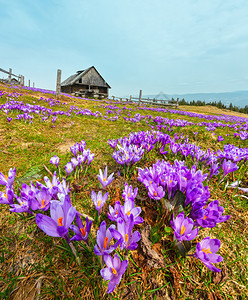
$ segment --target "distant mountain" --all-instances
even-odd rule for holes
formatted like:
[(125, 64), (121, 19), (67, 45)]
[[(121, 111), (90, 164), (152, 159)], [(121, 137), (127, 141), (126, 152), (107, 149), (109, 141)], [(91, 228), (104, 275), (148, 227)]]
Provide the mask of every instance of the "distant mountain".
[(144, 95), (141, 97), (148, 98), (157, 98), (161, 100), (162, 100), (162, 95), (165, 95), (168, 100), (169, 97), (169, 99), (173, 98), (175, 99), (179, 98), (181, 100), (184, 98), (187, 102), (195, 100), (195, 101), (199, 100), (207, 102), (212, 102), (216, 101), (216, 102), (220, 101), (228, 107), (230, 103), (241, 108), (246, 106), (247, 104), (248, 106), (248, 91), (236, 91), (234, 92), (210, 93), (205, 93), (183, 94), (177, 94), (171, 95), (165, 94), (161, 92), (159, 94), (155, 95)]

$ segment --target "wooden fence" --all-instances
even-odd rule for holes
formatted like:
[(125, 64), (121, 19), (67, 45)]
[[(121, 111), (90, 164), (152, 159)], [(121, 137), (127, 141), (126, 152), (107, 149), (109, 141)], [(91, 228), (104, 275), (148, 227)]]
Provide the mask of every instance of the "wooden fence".
[(142, 90), (140, 90), (139, 97), (134, 97), (130, 96), (129, 98), (124, 98), (120, 97), (112, 96), (112, 99), (115, 101), (131, 103), (134, 103), (140, 106), (141, 105), (148, 105), (167, 106), (172, 106), (177, 108), (179, 105), (179, 98), (177, 98), (176, 103), (171, 100), (161, 100), (153, 98), (154, 99), (148, 98), (142, 98)]
[[(16, 75), (12, 73), (12, 68), (9, 68), (9, 71), (3, 70), (5, 69), (0, 68), (0, 72), (2, 72), (6, 74), (8, 74), (8, 78), (6, 79), (2, 79), (2, 81), (10, 83), (12, 82), (12, 77), (16, 77), (15, 83), (22, 85), (26, 84), (25, 83), (24, 76), (19, 74), (20, 75)], [(30, 88), (30, 80), (28, 80), (28, 85)], [(33, 83), (33, 88), (34, 86), (34, 81)], [(0, 80), (1, 82), (1, 78)]]

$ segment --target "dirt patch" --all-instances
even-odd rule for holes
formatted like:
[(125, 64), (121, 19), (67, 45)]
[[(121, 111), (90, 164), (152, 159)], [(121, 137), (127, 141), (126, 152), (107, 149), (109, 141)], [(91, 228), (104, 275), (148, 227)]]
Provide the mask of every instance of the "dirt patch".
[(60, 151), (62, 154), (67, 153), (71, 151), (70, 148), (72, 146), (76, 143), (74, 142), (76, 141), (71, 140), (64, 142), (64, 143), (57, 146), (56, 149)]
[(46, 145), (44, 143), (40, 143), (26, 142), (27, 143), (23, 142), (25, 143), (21, 143), (21, 148), (24, 149), (32, 148), (34, 146), (38, 146), (43, 147)]

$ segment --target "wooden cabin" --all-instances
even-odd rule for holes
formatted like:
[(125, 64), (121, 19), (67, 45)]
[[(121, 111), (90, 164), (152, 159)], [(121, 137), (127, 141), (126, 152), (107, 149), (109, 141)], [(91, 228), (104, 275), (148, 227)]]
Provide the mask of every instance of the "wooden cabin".
[(94, 66), (93, 66), (85, 70), (81, 70), (76, 72), (76, 74), (72, 75), (61, 83), (61, 91), (65, 93), (71, 94), (76, 96), (85, 97), (104, 98), (108, 97), (109, 93), (109, 89), (111, 88), (96, 69)]

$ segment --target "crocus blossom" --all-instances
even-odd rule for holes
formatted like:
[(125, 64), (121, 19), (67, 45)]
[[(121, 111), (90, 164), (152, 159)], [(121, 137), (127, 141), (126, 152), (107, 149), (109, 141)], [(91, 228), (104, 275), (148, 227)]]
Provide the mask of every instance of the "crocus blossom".
[(49, 190), (48, 188), (42, 188), (41, 191), (38, 190), (35, 195), (35, 198), (30, 199), (31, 205), (32, 210), (36, 210), (41, 209), (39, 210), (47, 211), (48, 210), (50, 206), (50, 202), (52, 197), (52, 195)]
[(223, 176), (224, 178), (227, 174), (235, 171), (239, 168), (236, 163), (232, 163), (232, 161), (230, 160), (227, 161), (225, 158), (222, 165), (223, 171)]
[(118, 255), (116, 253), (113, 259), (110, 255), (104, 255), (104, 260), (107, 267), (101, 270), (100, 273), (102, 277), (106, 280), (110, 280), (108, 286), (107, 294), (108, 293), (110, 293), (114, 290), (121, 280), (122, 276), (125, 272), (128, 266), (128, 262), (127, 260), (121, 261)]
[(130, 217), (127, 222), (120, 218), (117, 221), (117, 230), (110, 228), (110, 231), (115, 239), (119, 240), (121, 239), (120, 249), (123, 250), (123, 249), (130, 250), (135, 250), (138, 246), (137, 242), (139, 241), (141, 237), (139, 232), (138, 231), (132, 232), (134, 224), (134, 219), (133, 215), (130, 215)]
[(91, 198), (94, 204), (97, 211), (98, 211), (100, 217), (101, 210), (104, 205), (105, 204), (108, 197), (108, 192), (106, 193), (102, 196), (102, 192), (100, 190), (96, 196), (96, 194), (93, 190), (91, 193)]
[(71, 162), (68, 162), (65, 166), (65, 170), (67, 174), (67, 177), (71, 172), (72, 174), (73, 169), (74, 170), (73, 166)]
[(98, 231), (97, 232), (97, 239), (96, 237), (97, 244), (94, 248), (94, 252), (95, 254), (100, 256), (102, 255), (109, 254), (115, 250), (118, 246), (120, 244), (120, 240), (118, 240), (115, 244), (111, 245), (110, 244), (111, 241), (113, 237), (111, 232), (110, 229), (115, 229), (115, 225), (110, 225), (110, 226), (107, 230), (106, 227), (106, 223), (107, 222), (103, 221), (100, 226)]
[(6, 186), (5, 193), (1, 192), (0, 193), (0, 204), (14, 204), (13, 200), (14, 194), (14, 193), (11, 189)]
[(8, 176), (3, 175), (0, 171), (0, 185), (9, 185), (7, 186), (12, 187), (15, 177), (16, 173), (16, 169), (14, 168), (10, 168), (8, 174)]
[(114, 207), (113, 209), (113, 207), (109, 205), (109, 213), (107, 213), (108, 217), (111, 221), (117, 222), (117, 220), (120, 216), (120, 212), (121, 204), (119, 201), (116, 201)]
[(21, 198), (16, 195), (14, 195), (15, 198), (19, 204), (10, 204), (10, 211), (20, 213), (27, 212), (32, 214), (32, 212), (30, 208), (30, 202), (29, 198)]
[(217, 223), (224, 222), (228, 220), (231, 216), (229, 215), (222, 216), (224, 209), (222, 206), (219, 206), (219, 201), (217, 200), (214, 201), (208, 204), (208, 206), (204, 210), (204, 214), (202, 218), (198, 218), (195, 223), (196, 224), (199, 226), (207, 228), (207, 227), (210, 228), (215, 227)]
[(184, 212), (181, 212), (175, 219), (173, 214), (173, 220), (171, 221), (171, 225), (174, 230), (174, 234), (176, 239), (179, 241), (190, 241), (194, 239), (198, 234), (199, 230), (199, 228), (197, 228), (193, 229), (194, 223), (194, 221), (190, 218), (188, 218), (184, 216)]
[(76, 212), (76, 208), (71, 205), (70, 197), (66, 194), (64, 201), (62, 202), (55, 200), (51, 201), (50, 209), (50, 213), (51, 217), (38, 213), (35, 218), (36, 220), (37, 226), (47, 234), (47, 235), (55, 237), (64, 237), (69, 244), (68, 229), (75, 218)]
[(50, 163), (56, 165), (57, 169), (59, 166), (59, 162), (60, 160), (58, 156), (54, 156), (50, 159)]
[(104, 172), (104, 175), (101, 169), (99, 171), (100, 175), (97, 175), (97, 176), (99, 180), (102, 185), (103, 189), (112, 182), (114, 178), (113, 177), (114, 173), (112, 173), (109, 177), (107, 174), (107, 165)]
[(89, 221), (87, 216), (86, 218), (86, 223), (84, 226), (81, 219), (78, 213), (76, 213), (76, 219), (77, 227), (76, 225), (72, 225), (71, 224), (70, 229), (76, 233), (70, 240), (72, 241), (76, 240), (77, 241), (84, 240), (88, 245), (88, 236), (90, 232), (92, 224), (92, 221)]
[(202, 261), (206, 267), (215, 272), (220, 272), (221, 270), (217, 268), (213, 265), (213, 263), (217, 263), (222, 261), (223, 259), (220, 255), (216, 254), (220, 247), (221, 242), (217, 239), (210, 239), (210, 237), (205, 237), (201, 242), (197, 243), (196, 247), (196, 251), (194, 254), (194, 256)]
[(136, 187), (133, 191), (133, 189), (132, 185), (129, 186), (125, 181), (125, 185), (122, 195), (124, 199), (125, 200), (129, 199), (134, 200), (136, 197), (138, 193), (138, 188)]

